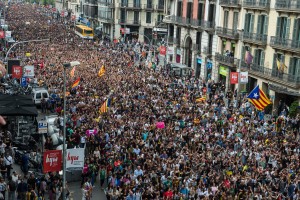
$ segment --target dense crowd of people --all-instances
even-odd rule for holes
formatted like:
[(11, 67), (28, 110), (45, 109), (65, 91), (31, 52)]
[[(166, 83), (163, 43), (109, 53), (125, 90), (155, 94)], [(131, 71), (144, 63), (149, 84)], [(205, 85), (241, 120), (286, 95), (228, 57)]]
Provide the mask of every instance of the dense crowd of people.
[[(82, 174), (83, 200), (91, 198), (93, 186), (100, 187), (105, 190), (108, 200), (124, 199), (128, 200), (151, 199), (284, 199), (300, 199), (299, 155), (300, 151), (299, 140), (299, 115), (292, 118), (285, 114), (278, 120), (274, 117), (265, 121), (246, 99), (226, 89), (224, 85), (210, 80), (197, 79), (193, 77), (173, 77), (164, 66), (153, 67), (145, 61), (135, 63), (135, 53), (130, 46), (136, 46), (137, 41), (120, 45), (101, 41), (85, 40), (76, 35), (71, 27), (72, 22), (47, 15), (36, 5), (14, 4), (9, 7), (7, 19), (15, 39), (19, 41), (50, 38), (48, 43), (30, 43), (15, 51), (15, 56), (23, 59), (23, 65), (34, 65), (37, 82), (42, 83), (56, 96), (45, 108), (62, 116), (63, 78), (63, 64), (75, 60), (81, 62), (80, 66), (76, 66), (75, 76), (67, 78), (68, 94), (66, 103), (68, 147), (80, 146), (86, 148), (86, 159)], [(53, 173), (44, 184), (51, 183), (48, 187), (50, 200), (61, 198), (59, 180)], [(99, 113), (100, 107), (108, 97), (112, 101), (107, 113)], [(24, 199), (22, 195), (29, 187), (17, 187), (19, 199)], [(104, 76), (98, 77), (98, 71), (103, 64), (106, 70)], [(80, 78), (79, 86), (75, 88), (71, 87), (76, 78)], [(31, 191), (43, 194), (45, 190), (30, 187)], [(46, 149), (53, 149), (49, 137)], [(30, 58), (24, 55), (29, 52)], [(204, 96), (205, 100), (197, 101)], [(143, 44), (139, 42), (141, 49)], [(60, 128), (62, 122), (60, 117)]]

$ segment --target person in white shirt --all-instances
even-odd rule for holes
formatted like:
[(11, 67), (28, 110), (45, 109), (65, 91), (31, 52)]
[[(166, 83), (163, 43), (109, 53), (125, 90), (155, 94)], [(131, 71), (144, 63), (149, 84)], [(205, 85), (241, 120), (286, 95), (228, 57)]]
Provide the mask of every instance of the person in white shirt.
[(12, 165), (13, 163), (12, 155), (11, 157), (8, 153), (4, 156), (4, 160), (7, 171), (7, 177), (10, 177)]

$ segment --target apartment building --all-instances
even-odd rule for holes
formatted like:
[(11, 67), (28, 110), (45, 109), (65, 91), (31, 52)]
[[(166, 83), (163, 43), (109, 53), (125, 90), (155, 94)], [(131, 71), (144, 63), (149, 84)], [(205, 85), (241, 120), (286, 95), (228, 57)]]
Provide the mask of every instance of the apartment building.
[(217, 75), (214, 69), (214, 57), (216, 49), (217, 36), (215, 34), (215, 26), (218, 21), (219, 15), (215, 14), (219, 12), (219, 8), (216, 0), (166, 0), (167, 11), (165, 21), (168, 25), (168, 46), (175, 50), (168, 56), (168, 62), (175, 62), (184, 64), (194, 69), (195, 77), (202, 77), (206, 79), (210, 79)]
[[(242, 88), (248, 91), (252, 90), (256, 85), (260, 85), (265, 92), (272, 98), (275, 108), (279, 100), (283, 100), (288, 104), (300, 99), (300, 4), (300, 0), (219, 0), (220, 12), (220, 19), (215, 31), (218, 37), (217, 46), (217, 50), (215, 54), (215, 61), (218, 68), (218, 76), (214, 78), (225, 83), (229, 88), (236, 89), (238, 85), (231, 85), (229, 79), (230, 72), (244, 71), (248, 71), (249, 77), (248, 84), (242, 85)], [(252, 58), (250, 63), (246, 63), (245, 59), (249, 54), (245, 51), (249, 51)]]

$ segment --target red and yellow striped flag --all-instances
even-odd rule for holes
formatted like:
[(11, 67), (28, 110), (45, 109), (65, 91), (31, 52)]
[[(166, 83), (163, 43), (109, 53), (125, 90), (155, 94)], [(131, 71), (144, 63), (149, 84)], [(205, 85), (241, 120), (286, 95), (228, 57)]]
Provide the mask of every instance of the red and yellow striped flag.
[(77, 80), (73, 83), (72, 88), (72, 89), (78, 86), (80, 82), (80, 78), (76, 79)]
[(70, 77), (72, 77), (72, 79), (75, 75), (75, 70), (76, 66), (74, 66), (72, 70), (70, 72)]
[(100, 77), (104, 75), (106, 70), (105, 69), (104, 65), (102, 65), (98, 73), (99, 78)]

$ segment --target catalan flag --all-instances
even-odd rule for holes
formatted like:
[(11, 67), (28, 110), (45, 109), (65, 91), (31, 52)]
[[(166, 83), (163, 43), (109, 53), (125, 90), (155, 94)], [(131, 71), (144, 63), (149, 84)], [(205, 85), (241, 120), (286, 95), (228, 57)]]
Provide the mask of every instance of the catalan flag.
[(272, 103), (265, 94), (259, 87), (260, 86), (256, 86), (250, 93), (247, 97), (249, 101), (250, 102), (254, 105), (257, 110), (262, 110), (268, 105)]
[(75, 75), (75, 70), (76, 66), (74, 66), (72, 70), (70, 72), (70, 77), (72, 77), (72, 79)]
[(105, 69), (104, 65), (102, 65), (98, 73), (99, 78), (100, 77), (104, 75), (106, 70)]
[(109, 107), (110, 107), (111, 101), (111, 99), (109, 98), (107, 99), (106, 99), (104, 103), (102, 105), (99, 110), (99, 113), (102, 114), (107, 112)]
[(196, 98), (195, 102), (196, 100), (196, 103), (204, 102), (206, 99), (205, 95), (204, 97), (203, 97)]
[(76, 79), (77, 80), (73, 83), (72, 88), (72, 89), (78, 86), (80, 82), (80, 78)]
[(284, 72), (285, 68), (287, 68), (287, 67), (283, 62), (278, 59), (276, 59), (276, 63), (277, 65), (278, 71), (283, 72)]

